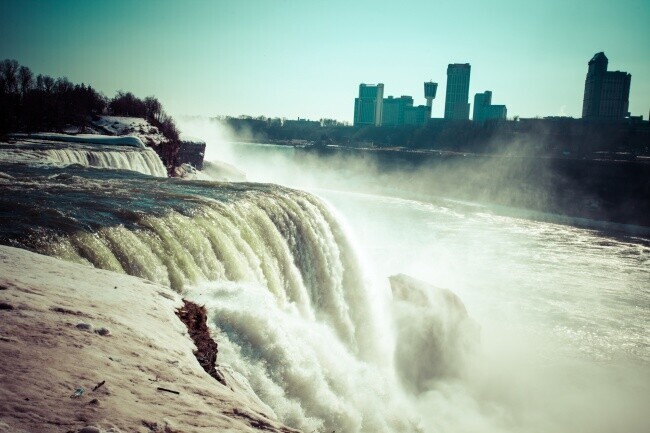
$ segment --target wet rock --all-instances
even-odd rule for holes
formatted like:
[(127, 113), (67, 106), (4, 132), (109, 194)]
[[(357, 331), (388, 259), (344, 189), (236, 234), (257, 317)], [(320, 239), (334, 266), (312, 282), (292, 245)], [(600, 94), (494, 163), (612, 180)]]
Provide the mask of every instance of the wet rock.
[(54, 306), (50, 308), (50, 310), (58, 313), (74, 315), (80, 316), (78, 315), (83, 315), (82, 313), (78, 311), (74, 311), (69, 309), (57, 306)]
[(104, 327), (101, 327), (97, 329), (94, 332), (102, 336), (109, 336), (111, 333), (109, 329)]
[(81, 322), (76, 325), (76, 328), (82, 330), (88, 331), (92, 331), (93, 327), (91, 324)]

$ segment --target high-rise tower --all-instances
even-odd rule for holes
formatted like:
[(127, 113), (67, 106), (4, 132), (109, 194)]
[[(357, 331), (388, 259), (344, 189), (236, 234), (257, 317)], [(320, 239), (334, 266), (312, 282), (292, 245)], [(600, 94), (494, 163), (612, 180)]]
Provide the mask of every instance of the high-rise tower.
[(471, 66), (467, 64), (449, 64), (447, 72), (446, 98), (445, 103), (445, 119), (469, 120), (469, 105), (468, 101)]
[(586, 119), (595, 120), (610, 120), (621, 119), (629, 115), (628, 109), (629, 103), (629, 95), (631, 76), (629, 73), (617, 71), (613, 72), (607, 72), (608, 60), (603, 52), (596, 53), (588, 64), (588, 71), (585, 82), (582, 117)]
[(354, 121), (354, 125), (365, 125), (382, 126), (383, 98), (384, 85), (380, 83), (376, 85), (369, 85), (361, 83), (359, 87), (359, 97), (355, 99)]
[(424, 95), (427, 102), (427, 107), (429, 108), (429, 112), (431, 112), (433, 99), (435, 99), (437, 90), (438, 83), (435, 83), (431, 81), (424, 83)]
[(486, 92), (474, 94), (473, 121), (478, 122), (482, 122), (488, 120), (505, 120), (507, 115), (507, 109), (505, 105), (492, 105), (492, 91), (484, 91)]

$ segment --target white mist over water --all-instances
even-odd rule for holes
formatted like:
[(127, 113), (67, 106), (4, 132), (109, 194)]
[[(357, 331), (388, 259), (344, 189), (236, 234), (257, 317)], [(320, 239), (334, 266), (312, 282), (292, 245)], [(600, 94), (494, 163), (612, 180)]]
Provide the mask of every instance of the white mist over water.
[[(443, 205), (359, 194), (321, 191), (349, 220), (380, 272), (388, 275), (401, 271), (437, 285), (453, 289), (465, 303), (471, 316), (480, 324), (482, 341), (460, 380), (442, 380), (419, 397), (417, 405), (432, 431), (599, 431), (645, 431), (649, 417), (643, 408), (650, 402), (650, 348), (648, 334), (650, 322), (650, 249), (646, 241), (641, 243), (613, 238), (599, 232), (493, 215), (485, 208), (462, 206), (449, 202)], [(389, 230), (397, 221), (407, 221), (399, 230)]]
[[(336, 339), (322, 333), (259, 302), (265, 296), (224, 291), (216, 297), (203, 294), (199, 298), (209, 304), (219, 328), (240, 329), (227, 335), (251, 334), (239, 341), (256, 341), (259, 346), (224, 340), (220, 360), (242, 370), (262, 399), (273, 407), (281, 418), (310, 432), (317, 427), (338, 425), (344, 431), (358, 431), (361, 419), (394, 407), (405, 420), (419, 420), (424, 431), (461, 432), (645, 432), (650, 424), (650, 282), (650, 251), (648, 240), (493, 214), (491, 209), (443, 200), (435, 204), (369, 195), (344, 193), (326, 189), (333, 174), (305, 173), (291, 164), (291, 149), (282, 148), (272, 151), (227, 144), (227, 134), (214, 132), (220, 141), (206, 140), (221, 158), (245, 170), (249, 179), (310, 188), (330, 203), (348, 223), (375, 288), (385, 287), (388, 276), (403, 273), (457, 293), (466, 305), (469, 315), (481, 326), (481, 342), (458, 363), (465, 364), (459, 374), (433, 378), (417, 393), (395, 380), (395, 365), (374, 371), (387, 381), (381, 388), (365, 388), (364, 383), (381, 383), (372, 378), (359, 382), (345, 377), (365, 376), (357, 358), (349, 358), (338, 352)], [(395, 299), (379, 297), (378, 309), (391, 337), (387, 340), (397, 348)], [(446, 311), (437, 311), (433, 325), (424, 324), (418, 329), (437, 329), (436, 338), (447, 335), (440, 329)], [(350, 409), (341, 425), (326, 417), (342, 405)], [(350, 386), (334, 385), (326, 397), (318, 384), (342, 381)], [(376, 396), (391, 395), (396, 399), (376, 407)], [(409, 422), (401, 426), (384, 424), (389, 431), (404, 431)], [(414, 355), (413, 366), (427, 363)], [(381, 431), (377, 423), (363, 431)], [(298, 371), (300, 380), (291, 375)]]

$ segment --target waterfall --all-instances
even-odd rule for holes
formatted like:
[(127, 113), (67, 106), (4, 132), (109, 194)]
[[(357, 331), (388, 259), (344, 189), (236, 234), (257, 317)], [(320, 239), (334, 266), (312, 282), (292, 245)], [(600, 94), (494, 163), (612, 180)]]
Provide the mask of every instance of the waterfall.
[[(306, 431), (382, 432), (389, 433), (418, 431), (416, 417), (393, 363), (395, 345), (390, 308), (386, 308), (391, 295), (387, 280), (384, 284), (370, 284), (348, 235), (328, 206), (314, 195), (273, 185), (255, 184), (223, 184), (154, 179), (124, 172), (94, 173), (76, 165), (66, 169), (34, 168), (8, 171), (12, 178), (0, 179), (0, 187), (12, 188), (13, 231), (0, 230), (0, 242), (108, 270), (134, 275), (172, 287), (186, 297), (207, 307), (210, 319), (218, 331), (219, 362), (248, 384), (284, 424)], [(30, 219), (36, 210), (41, 217), (36, 220)]]
[(153, 149), (123, 150), (90, 150), (67, 147), (68, 148), (50, 149), (42, 151), (45, 155), (46, 159), (60, 163), (65, 165), (72, 164), (102, 168), (108, 168), (128, 170), (158, 177), (167, 177), (167, 172), (159, 157)]
[[(261, 400), (280, 422), (305, 432), (387, 433), (437, 431), (530, 432), (614, 431), (623, 424), (625, 431), (642, 431), (647, 424), (647, 381), (647, 309), (638, 307), (648, 305), (647, 238), (601, 233), (491, 214), (486, 208), (442, 201), (444, 205), (318, 190), (342, 210), (364, 239), (364, 255), (332, 206), (314, 195), (270, 184), (206, 182), (156, 178), (126, 170), (98, 170), (75, 163), (64, 167), (44, 163), (44, 148), (7, 143), (0, 145), (0, 242), (115, 272), (136, 275), (174, 288), (187, 299), (206, 307), (219, 347), (218, 364), (236, 398)], [(470, 300), (471, 311), (482, 323), (478, 327), (456, 294), (401, 274), (385, 278), (403, 271), (455, 289)], [(382, 268), (374, 270), (363, 262), (367, 258)]]
[[(40, 252), (114, 271), (138, 276), (169, 286), (181, 292), (190, 287), (213, 281), (233, 282), (260, 285), (268, 290), (280, 306), (293, 306), (307, 319), (328, 322), (353, 352), (358, 353), (361, 347), (356, 341), (366, 325), (367, 289), (359, 272), (354, 252), (346, 242), (341, 229), (324, 204), (309, 194), (273, 187), (264, 192), (254, 191), (244, 193), (243, 198), (233, 203), (205, 200), (188, 215), (169, 208), (163, 216), (142, 215), (137, 217), (137, 229), (128, 229), (123, 226), (103, 227), (94, 232), (80, 231), (47, 242), (37, 247)], [(364, 347), (365, 355), (371, 356), (372, 348)]]

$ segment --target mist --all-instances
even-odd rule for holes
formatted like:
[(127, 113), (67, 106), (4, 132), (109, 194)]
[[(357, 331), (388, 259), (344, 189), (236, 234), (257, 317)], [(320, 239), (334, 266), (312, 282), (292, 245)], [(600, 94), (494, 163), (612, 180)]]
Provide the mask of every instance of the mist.
[[(450, 152), (437, 158), (427, 159), (425, 154), (415, 152), (399, 155), (388, 152), (366, 152), (340, 148), (336, 149), (306, 150), (289, 146), (265, 146), (262, 138), (247, 130), (234, 131), (221, 121), (202, 118), (180, 118), (178, 124), (182, 131), (202, 138), (208, 143), (205, 161), (226, 163), (239, 168), (250, 181), (275, 183), (302, 189), (330, 189), (387, 195), (431, 201), (446, 198), (490, 205), (494, 209), (502, 205), (501, 211), (518, 212), (528, 215), (535, 213), (556, 213), (564, 207), (577, 208), (597, 205), (597, 199), (587, 191), (571, 191), (570, 179), (553, 170), (547, 158), (536, 158), (534, 147), (515, 141), (503, 147), (499, 157), (473, 158), (466, 154)], [(558, 197), (557, 190), (563, 191), (563, 195)]]
[[(218, 122), (201, 119), (179, 119), (181, 131), (207, 140), (206, 161), (222, 161), (243, 171), (248, 181), (274, 183), (312, 192), (326, 202), (347, 229), (375, 289), (384, 294), (390, 285), (393, 293), (377, 303), (392, 356), (387, 365), (397, 376), (387, 380), (396, 405), (406, 404), (423, 432), (644, 432), (650, 424), (650, 383), (648, 329), (650, 297), (647, 241), (639, 243), (623, 234), (607, 234), (619, 225), (557, 214), (559, 207), (579, 194), (557, 194), (557, 188), (570, 183), (547, 160), (527, 158), (525, 143), (512, 143), (507, 152), (511, 157), (467, 161), (461, 156), (442, 160), (432, 166), (412, 158), (391, 165), (362, 152), (308, 153), (291, 147), (250, 144), (258, 139), (251, 133), (234, 134)], [(599, 198), (580, 190), (578, 206), (600, 207)], [(312, 420), (303, 425), (318, 428), (318, 422)]]

